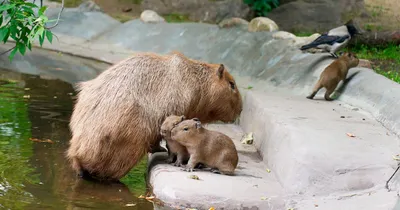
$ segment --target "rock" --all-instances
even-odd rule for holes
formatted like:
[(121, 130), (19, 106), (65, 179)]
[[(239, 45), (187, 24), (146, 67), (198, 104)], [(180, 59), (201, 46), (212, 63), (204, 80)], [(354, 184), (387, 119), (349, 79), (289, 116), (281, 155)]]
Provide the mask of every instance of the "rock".
[(251, 13), (250, 8), (240, 0), (220, 0), (216, 1), (206, 0), (143, 0), (141, 4), (142, 10), (153, 10), (159, 14), (164, 15), (173, 14), (177, 14), (188, 15), (191, 21), (200, 22), (208, 22), (217, 23), (227, 18), (235, 17), (244, 18), (248, 18)]
[(279, 30), (279, 28), (277, 24), (272, 20), (268, 18), (264, 17), (258, 17), (253, 19), (252, 19), (248, 26), (248, 31), (251, 32), (267, 31), (272, 32), (270, 31), (275, 31)]
[(151, 10), (146, 10), (141, 13), (140, 18), (143, 22), (150, 23), (156, 23), (165, 22), (165, 19), (157, 14), (157, 13)]
[(328, 0), (296, 0), (283, 4), (269, 13), (267, 17), (275, 20), (282, 30), (293, 32), (314, 32), (316, 31), (323, 32), (347, 22), (348, 20), (361, 14), (365, 11), (364, 4), (364, 0), (334, 0), (336, 1)]
[(90, 0), (89, 0), (87, 1), (86, 1), (79, 5), (78, 10), (82, 12), (91, 12), (95, 11), (102, 12), (102, 9), (94, 2)]
[(229, 19), (225, 19), (218, 24), (218, 25), (220, 28), (224, 28), (239, 27), (237, 26), (242, 27), (242, 26), (247, 27), (249, 23), (249, 22), (241, 18), (227, 18)]
[(279, 31), (277, 32), (272, 35), (274, 39), (294, 39), (297, 37), (293, 34), (285, 31)]
[(362, 67), (370, 69), (373, 69), (371, 61), (364, 59), (359, 59), (359, 65), (356, 67)]

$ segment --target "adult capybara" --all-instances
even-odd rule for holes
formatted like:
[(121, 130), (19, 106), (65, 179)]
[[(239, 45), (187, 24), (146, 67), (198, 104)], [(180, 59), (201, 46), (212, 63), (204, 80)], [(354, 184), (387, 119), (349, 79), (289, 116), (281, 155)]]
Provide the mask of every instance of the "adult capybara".
[(123, 177), (148, 152), (155, 151), (161, 141), (160, 127), (165, 118), (170, 115), (184, 115), (190, 118), (196, 117), (205, 123), (219, 120), (225, 122), (232, 122), (239, 116), (242, 110), (242, 103), (241, 96), (233, 78), (222, 64), (211, 64), (187, 58), (182, 53), (171, 53), (167, 55), (159, 55), (151, 53), (138, 53), (106, 70), (92, 80), (80, 83), (77, 87), (78, 91), (77, 99), (71, 119), (70, 126), (72, 136), (66, 157), (72, 162), (72, 167), (82, 176), (88, 176), (103, 180), (117, 180)]
[(185, 170), (189, 171), (193, 171), (196, 164), (201, 163), (211, 168), (214, 173), (219, 173), (227, 175), (233, 175), (238, 163), (238, 154), (235, 145), (231, 138), (221, 132), (213, 131), (203, 128), (200, 121), (196, 118), (185, 120), (175, 126), (171, 131), (171, 139), (185, 146), (190, 155), (188, 163)]

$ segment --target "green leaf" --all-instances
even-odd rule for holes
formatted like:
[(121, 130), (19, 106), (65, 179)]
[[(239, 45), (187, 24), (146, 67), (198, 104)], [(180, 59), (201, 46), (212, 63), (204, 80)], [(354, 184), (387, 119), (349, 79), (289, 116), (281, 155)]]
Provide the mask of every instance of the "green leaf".
[(24, 2), (25, 5), (29, 7), (36, 8), (37, 8), (39, 7), (35, 4), (28, 2)]
[(10, 61), (12, 61), (18, 49), (17, 48), (16, 46), (11, 52), (9, 56)]
[(3, 40), (4, 43), (6, 43), (10, 35), (10, 30), (7, 30), (7, 34), (5, 36)]
[(19, 52), (23, 55), (24, 55), (26, 51), (26, 47), (23, 43), (19, 42), (18, 42), (17, 46), (19, 50)]
[(5, 27), (1, 27), (3, 28), (0, 28), (0, 40), (4, 41), (4, 39), (9, 31), (9, 29)]
[(27, 46), (30, 51), (32, 50), (31, 47), (32, 47), (30, 42), (28, 42)]
[(11, 9), (15, 7), (17, 5), (13, 4), (6, 4), (1, 6), (0, 7), (0, 12), (4, 12), (3, 11)]
[(40, 8), (38, 12), (38, 14), (39, 16), (43, 15), (46, 10), (47, 10), (47, 6), (44, 6)]
[(53, 34), (52, 33), (50, 30), (46, 30), (46, 36), (49, 42), (52, 43)]
[(2, 25), (3, 21), (3, 15), (1, 15), (0, 18), (0, 27)]

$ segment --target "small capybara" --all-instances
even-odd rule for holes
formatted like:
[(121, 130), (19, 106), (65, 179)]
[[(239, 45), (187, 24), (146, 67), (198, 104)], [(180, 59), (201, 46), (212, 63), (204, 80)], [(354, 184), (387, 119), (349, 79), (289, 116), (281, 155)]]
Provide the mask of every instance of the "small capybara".
[(197, 163), (201, 163), (212, 169), (212, 172), (228, 175), (233, 175), (238, 163), (238, 154), (235, 146), (231, 138), (220, 132), (208, 130), (202, 127), (201, 121), (194, 117), (193, 119), (185, 120), (173, 128), (171, 132), (171, 138), (185, 146), (190, 154), (190, 158), (186, 167), (185, 171), (193, 171), (193, 170)]
[(165, 120), (161, 126), (161, 132), (160, 130), (161, 135), (165, 140), (167, 143), (169, 157), (167, 161), (168, 163), (172, 163), (176, 154), (176, 159), (175, 163), (173, 163), (174, 166), (178, 166), (178, 167), (182, 166), (182, 164), (188, 161), (190, 156), (187, 150), (184, 146), (177, 142), (171, 139), (171, 132), (172, 128), (173, 128), (181, 122), (185, 120), (185, 116), (169, 115)]
[(313, 92), (305, 98), (313, 99), (319, 90), (324, 87), (326, 91), (324, 98), (328, 101), (332, 101), (333, 99), (329, 97), (334, 91), (341, 80), (345, 81), (349, 69), (355, 67), (359, 64), (359, 60), (355, 54), (350, 52), (346, 52), (338, 58), (338, 59), (334, 61), (322, 72), (318, 81), (314, 87)]
[(71, 162), (72, 168), (82, 177), (90, 177), (100, 180), (118, 180), (129, 172), (147, 152), (153, 152), (159, 148), (161, 139), (160, 130), (161, 125), (165, 118), (171, 114), (182, 115), (191, 118), (197, 117), (204, 122), (220, 121), (227, 122), (233, 122), (240, 114), (242, 110), (242, 99), (234, 79), (223, 64), (211, 64), (191, 59), (180, 53), (170, 53), (166, 55), (160, 55), (152, 53), (138, 53), (126, 59), (109, 68), (93, 79), (77, 85), (77, 98), (70, 122), (70, 128), (72, 135), (66, 156)]

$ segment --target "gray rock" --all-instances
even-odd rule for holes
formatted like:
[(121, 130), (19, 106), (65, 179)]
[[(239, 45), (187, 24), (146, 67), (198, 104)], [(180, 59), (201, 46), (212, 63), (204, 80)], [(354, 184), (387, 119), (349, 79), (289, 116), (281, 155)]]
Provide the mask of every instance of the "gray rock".
[(154, 23), (165, 22), (165, 19), (157, 14), (157, 13), (151, 10), (146, 10), (141, 13), (140, 18), (143, 22), (148, 23)]
[(247, 27), (249, 23), (249, 22), (241, 18), (229, 18), (225, 19), (218, 24), (219, 27), (222, 28), (239, 27)]
[(282, 30), (293, 32), (323, 32), (340, 25), (346, 22), (350, 19), (359, 15), (364, 11), (364, 0), (334, 0), (336, 1), (328, 0), (297, 0), (284, 4), (270, 12), (267, 16), (275, 21), (279, 25)]
[(252, 19), (248, 26), (248, 31), (250, 32), (254, 32), (265, 31), (270, 32), (279, 30), (279, 28), (277, 24), (272, 20), (268, 18), (264, 17), (259, 17)]
[(249, 7), (240, 0), (221, 0), (217, 1), (201, 0), (143, 0), (141, 6), (143, 10), (152, 10), (156, 11), (159, 15), (176, 14), (183, 14), (189, 16), (190, 20), (194, 21), (205, 22), (219, 22), (227, 18), (234, 17), (247, 18), (251, 12)]

